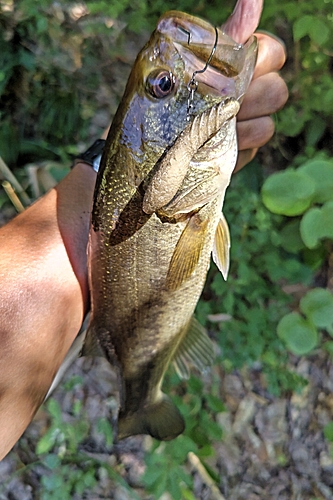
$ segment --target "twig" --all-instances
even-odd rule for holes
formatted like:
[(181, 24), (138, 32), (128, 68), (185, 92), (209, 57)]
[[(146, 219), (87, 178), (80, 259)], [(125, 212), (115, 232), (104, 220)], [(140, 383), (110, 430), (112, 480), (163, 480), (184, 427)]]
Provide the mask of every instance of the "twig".
[(25, 209), (9, 181), (3, 181), (2, 186), (4, 189), (7, 195), (11, 201), (15, 208), (19, 213), (23, 212)]
[(9, 182), (13, 187), (21, 198), (24, 203), (24, 204), (28, 205), (32, 202), (31, 201), (29, 197), (26, 193), (21, 185), (13, 174), (9, 168), (0, 156), (0, 171), (5, 180), (9, 181)]
[(210, 500), (226, 500), (219, 490), (214, 482), (207, 472), (197, 455), (192, 452), (188, 452), (188, 459), (190, 463), (200, 476), (204, 483), (210, 488), (211, 493)]

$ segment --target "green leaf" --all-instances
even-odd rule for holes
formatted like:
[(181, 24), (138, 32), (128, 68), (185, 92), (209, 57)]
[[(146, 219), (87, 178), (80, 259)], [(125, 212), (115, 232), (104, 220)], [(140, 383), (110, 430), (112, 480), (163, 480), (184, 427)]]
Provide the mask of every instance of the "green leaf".
[(331, 442), (333, 442), (333, 421), (329, 423), (324, 427), (324, 434), (325, 438)]
[(276, 173), (267, 178), (262, 189), (262, 198), (265, 205), (271, 212), (289, 216), (294, 216), (302, 214), (311, 205), (315, 190), (315, 182), (307, 175), (295, 170), (290, 169), (285, 171)]
[(52, 453), (46, 456), (44, 460), (44, 464), (50, 469), (52, 470), (56, 468), (60, 465), (60, 459), (56, 454), (52, 454)]
[(333, 201), (325, 203), (322, 208), (311, 208), (303, 217), (301, 221), (300, 228), (301, 236), (306, 246), (311, 249), (315, 248), (318, 244), (320, 240), (326, 238), (333, 239), (333, 226), (332, 222), (333, 218)]
[(300, 232), (300, 221), (297, 219), (295, 219), (283, 226), (280, 232), (281, 240), (281, 246), (288, 252), (297, 254), (301, 249), (304, 249), (304, 243), (301, 237)]
[(294, 24), (293, 25), (293, 32), (294, 40), (297, 41), (299, 40), (310, 33), (311, 28), (313, 21), (313, 16), (307, 15), (305, 15), (296, 20)]
[(36, 448), (36, 452), (38, 455), (43, 454), (48, 452), (52, 449), (56, 442), (57, 438), (59, 434), (59, 429), (57, 428), (51, 427), (38, 442)]
[(305, 174), (312, 178), (315, 184), (315, 191), (314, 195), (313, 202), (318, 203), (323, 203), (329, 201), (333, 199), (333, 162), (331, 161), (320, 159), (314, 159), (307, 162), (300, 167), (299, 167), (297, 171)]
[(300, 308), (303, 313), (319, 328), (325, 328), (331, 326), (333, 323), (333, 296), (329, 290), (322, 288), (315, 288), (307, 293), (300, 301)]
[(222, 400), (218, 397), (211, 394), (207, 394), (205, 397), (206, 400), (209, 407), (212, 411), (217, 413), (226, 411), (225, 405), (224, 404)]
[(105, 439), (105, 442), (106, 446), (110, 447), (113, 443), (113, 430), (112, 426), (109, 421), (105, 418), (100, 418), (97, 423), (97, 431), (103, 435)]
[(329, 38), (330, 31), (328, 26), (322, 20), (315, 16), (305, 15), (296, 20), (293, 26), (293, 30), (294, 40), (297, 41), (307, 35), (309, 36), (311, 40), (319, 45), (323, 45)]
[(285, 342), (288, 349), (294, 354), (300, 356), (309, 353), (317, 344), (317, 339), (318, 335), (315, 327), (312, 323), (301, 317), (300, 313), (292, 312), (283, 317), (278, 324), (277, 329), (278, 336)]
[(59, 404), (55, 399), (51, 398), (50, 399), (47, 404), (47, 408), (54, 420), (58, 424), (62, 422), (62, 415), (61, 408)]
[(309, 31), (310, 37), (313, 41), (319, 45), (323, 45), (328, 41), (330, 34), (330, 30), (328, 26), (321, 20), (315, 17), (313, 17), (312, 23)]

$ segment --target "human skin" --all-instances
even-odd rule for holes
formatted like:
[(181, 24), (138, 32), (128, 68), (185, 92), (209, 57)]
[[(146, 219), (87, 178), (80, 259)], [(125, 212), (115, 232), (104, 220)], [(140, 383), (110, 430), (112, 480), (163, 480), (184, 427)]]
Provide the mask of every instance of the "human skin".
[[(0, 230), (0, 459), (9, 451), (27, 427), (42, 402), (55, 375), (74, 339), (89, 307), (86, 248), (88, 240), (90, 213), (96, 175), (91, 167), (80, 162), (62, 182)], [(254, 156), (258, 148), (267, 142), (274, 134), (274, 124), (270, 116), (283, 106), (288, 96), (286, 85), (276, 72), (283, 66), (285, 59), (284, 47), (277, 39), (264, 34), (258, 34), (259, 54), (254, 76), (238, 115), (238, 125), (239, 157), (236, 169), (241, 168)], [(231, 29), (238, 23), (236, 11)], [(233, 34), (237, 40), (237, 29)]]

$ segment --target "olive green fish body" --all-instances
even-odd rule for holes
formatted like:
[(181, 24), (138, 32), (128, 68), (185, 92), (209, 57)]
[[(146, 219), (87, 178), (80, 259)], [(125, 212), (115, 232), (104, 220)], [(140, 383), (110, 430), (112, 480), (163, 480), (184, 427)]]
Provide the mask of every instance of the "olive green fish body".
[[(203, 58), (208, 59), (214, 40), (214, 30), (205, 22), (180, 13), (173, 12), (162, 17), (155, 32), (136, 60), (123, 97), (110, 130), (96, 184), (89, 244), (89, 265), (92, 313), (86, 345), (94, 339), (108, 360), (119, 368), (120, 404), (118, 430), (119, 438), (144, 432), (160, 439), (171, 439), (183, 431), (184, 423), (179, 411), (161, 391), (163, 375), (172, 360), (181, 376), (188, 376), (189, 363), (203, 368), (212, 362), (213, 348), (203, 329), (192, 317), (205, 281), (211, 254), (223, 273), (227, 274), (229, 241), (227, 226), (221, 213), (225, 191), (236, 160), (237, 148), (235, 118), (239, 108), (237, 97), (245, 77), (249, 81), (250, 71), (237, 83), (235, 77), (221, 73), (222, 63), (217, 58), (199, 81), (194, 104), (195, 118), (188, 119), (188, 85), (194, 71), (204, 66)], [(185, 33), (194, 31), (193, 48), (183, 38)], [(244, 49), (243, 65), (248, 51), (255, 62), (255, 46)], [(234, 72), (238, 76), (243, 70), (238, 60)], [(209, 39), (208, 47), (201, 39), (205, 37)], [(232, 61), (228, 60), (229, 74)]]

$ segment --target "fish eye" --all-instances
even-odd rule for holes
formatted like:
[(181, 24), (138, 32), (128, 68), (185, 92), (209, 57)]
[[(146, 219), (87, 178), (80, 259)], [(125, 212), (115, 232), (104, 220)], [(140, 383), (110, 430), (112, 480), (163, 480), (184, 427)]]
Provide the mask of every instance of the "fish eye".
[(159, 99), (167, 96), (173, 91), (175, 84), (175, 79), (174, 75), (170, 72), (166, 70), (157, 70), (149, 74), (146, 84), (148, 92), (154, 97)]

